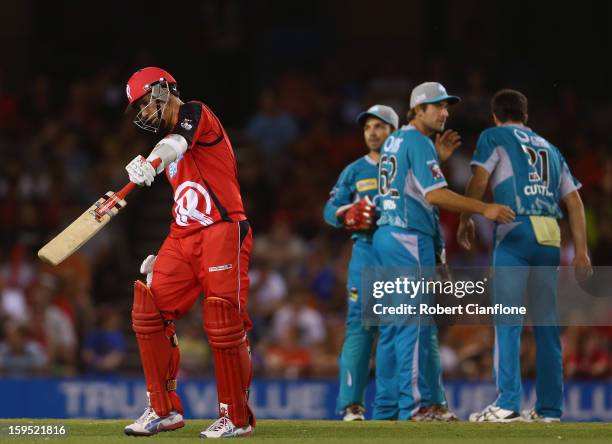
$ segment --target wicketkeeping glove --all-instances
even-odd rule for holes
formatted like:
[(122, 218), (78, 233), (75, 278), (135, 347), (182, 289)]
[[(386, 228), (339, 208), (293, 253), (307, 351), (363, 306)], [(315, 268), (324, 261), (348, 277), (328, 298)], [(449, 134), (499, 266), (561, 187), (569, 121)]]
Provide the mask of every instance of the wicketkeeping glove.
[(367, 195), (366, 197), (353, 204), (340, 207), (336, 213), (336, 217), (341, 221), (346, 229), (353, 231), (365, 231), (373, 228), (376, 216), (376, 210), (375, 206), (371, 201)]

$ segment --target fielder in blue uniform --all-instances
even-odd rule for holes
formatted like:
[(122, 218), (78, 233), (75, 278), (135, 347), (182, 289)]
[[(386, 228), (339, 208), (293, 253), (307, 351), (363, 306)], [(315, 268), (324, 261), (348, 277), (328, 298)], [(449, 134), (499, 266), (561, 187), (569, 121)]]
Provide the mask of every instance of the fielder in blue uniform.
[[(482, 132), (471, 162), (473, 173), (465, 195), (481, 199), (490, 181), (494, 202), (511, 206), (518, 216), (512, 224), (496, 224), (492, 262), (494, 267), (493, 302), (520, 306), (524, 292), (529, 291), (528, 310), (537, 312), (547, 325), (533, 326), (537, 350), (536, 361), (536, 385), (537, 401), (534, 409), (520, 414), (522, 394), (520, 360), (521, 319), (508, 326), (500, 319), (495, 326), (494, 378), (498, 391), (498, 397), (493, 404), (470, 416), (470, 421), (485, 422), (508, 422), (523, 419), (548, 422), (558, 421), (562, 414), (563, 396), (563, 374), (560, 335), (556, 310), (557, 268), (560, 262), (560, 230), (557, 220), (563, 217), (560, 204), (564, 200), (567, 206), (576, 248), (575, 266), (590, 268), (590, 261), (587, 253), (584, 211), (578, 191), (580, 184), (572, 175), (560, 151), (553, 145), (525, 125), (527, 121), (527, 98), (519, 92), (512, 90), (501, 90), (492, 99), (492, 113), (496, 126)], [(462, 214), (458, 235), (461, 245), (469, 249), (474, 235), (474, 226), (468, 214)]]
[[(410, 101), (409, 124), (389, 136), (381, 149), (378, 180), (379, 196), (377, 206), (380, 214), (373, 240), (374, 264), (378, 267), (428, 267), (431, 271), (436, 265), (434, 238), (438, 229), (436, 205), (454, 211), (464, 211), (468, 208), (493, 220), (512, 221), (515, 213), (509, 208), (501, 205), (487, 204), (461, 196), (447, 189), (447, 184), (439, 165), (438, 153), (430, 137), (443, 131), (449, 114), (448, 106), (459, 101), (458, 97), (449, 95), (440, 83), (428, 82), (417, 86), (412, 92)], [(432, 393), (433, 380), (427, 383), (427, 375), (421, 373), (424, 363), (427, 368), (433, 348), (426, 346), (433, 338), (432, 327), (419, 323), (411, 324), (380, 325), (376, 357), (376, 393), (373, 419), (410, 419), (422, 408), (441, 396)]]
[(364, 137), (369, 153), (348, 165), (342, 172), (324, 209), (325, 222), (335, 227), (344, 227), (352, 232), (353, 247), (348, 269), (347, 291), (348, 295), (348, 309), (344, 341), (339, 360), (339, 392), (337, 400), (337, 412), (344, 412), (344, 420), (363, 420), (365, 409), (364, 397), (369, 378), (369, 365), (376, 328), (363, 326), (361, 320), (361, 301), (363, 297), (361, 289), (361, 269), (372, 264), (372, 238), (375, 216), (375, 209), (373, 205), (377, 191), (378, 160), (380, 148), (388, 135), (398, 127), (399, 121), (398, 116), (392, 108), (382, 105), (375, 105), (357, 116), (357, 123), (363, 127)]

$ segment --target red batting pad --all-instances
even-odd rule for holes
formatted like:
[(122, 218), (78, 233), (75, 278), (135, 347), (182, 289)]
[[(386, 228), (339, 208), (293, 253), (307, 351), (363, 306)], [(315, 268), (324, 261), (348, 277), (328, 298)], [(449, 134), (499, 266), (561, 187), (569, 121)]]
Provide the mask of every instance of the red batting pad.
[[(206, 297), (204, 304), (204, 329), (208, 337), (213, 353), (221, 417), (226, 414), (237, 427), (243, 427), (249, 424), (255, 426), (255, 417), (248, 404), (248, 396), (252, 373), (251, 360), (243, 320), (240, 316), (237, 308), (230, 302), (224, 299), (213, 297)], [(221, 411), (227, 409), (227, 412)]]
[(138, 344), (148, 392), (149, 392), (151, 405), (157, 414), (162, 417), (168, 415), (170, 411), (175, 410), (182, 414), (182, 405), (176, 393), (176, 375), (178, 371), (180, 355), (178, 347), (171, 344), (174, 334), (174, 325), (170, 323), (167, 327), (154, 301), (153, 296), (148, 287), (140, 281), (136, 281), (134, 285), (134, 303), (132, 313), (132, 323), (133, 329), (136, 334)]

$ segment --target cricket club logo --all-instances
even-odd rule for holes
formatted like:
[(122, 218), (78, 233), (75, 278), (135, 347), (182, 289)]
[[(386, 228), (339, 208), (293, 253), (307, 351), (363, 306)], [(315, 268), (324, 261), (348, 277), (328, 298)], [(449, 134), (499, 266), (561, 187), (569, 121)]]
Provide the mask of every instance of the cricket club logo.
[(428, 161), (427, 164), (429, 168), (433, 178), (436, 180), (444, 178), (443, 174), (440, 168), (440, 167), (436, 161)]
[(192, 121), (192, 120), (188, 118), (184, 118), (180, 125), (183, 128), (188, 131), (192, 129), (193, 128)]
[(185, 227), (189, 225), (191, 221), (195, 221), (204, 226), (212, 225), (213, 220), (210, 216), (212, 207), (209, 193), (201, 184), (190, 181), (185, 181), (176, 190), (174, 195), (175, 205), (174, 209), (175, 221), (177, 225)]

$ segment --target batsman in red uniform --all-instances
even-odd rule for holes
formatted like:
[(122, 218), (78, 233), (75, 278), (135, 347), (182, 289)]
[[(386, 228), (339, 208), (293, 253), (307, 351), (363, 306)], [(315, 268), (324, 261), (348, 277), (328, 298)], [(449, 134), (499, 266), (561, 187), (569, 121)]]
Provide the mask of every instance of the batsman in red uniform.
[[(205, 438), (230, 437), (252, 434), (256, 419), (247, 402), (252, 371), (249, 347), (246, 333), (252, 325), (246, 310), (249, 283), (248, 272), (252, 233), (245, 216), (238, 183), (235, 157), (229, 138), (219, 120), (207, 106), (198, 101), (182, 102), (179, 98), (176, 81), (169, 73), (159, 68), (148, 67), (135, 72), (128, 81), (126, 89), (129, 105), (137, 113), (134, 122), (143, 129), (164, 135), (147, 158), (139, 155), (126, 166), (131, 181), (141, 186), (150, 186), (156, 175), (164, 171), (174, 191), (173, 220), (169, 234), (156, 256), (147, 257), (141, 267), (141, 272), (147, 275), (147, 284), (135, 281), (132, 323), (138, 342), (150, 403), (141, 417), (124, 429), (127, 435), (152, 435), (162, 431), (177, 429), (184, 425), (182, 404), (176, 390), (180, 356), (174, 322), (188, 312), (199, 297), (203, 293), (203, 327), (213, 352), (219, 403), (219, 419), (199, 435)], [(156, 168), (152, 166), (157, 158), (162, 162)]]

